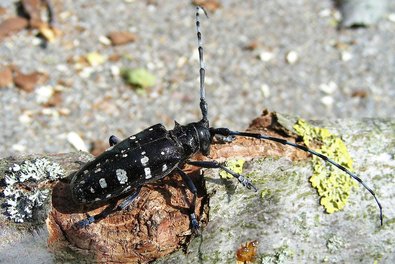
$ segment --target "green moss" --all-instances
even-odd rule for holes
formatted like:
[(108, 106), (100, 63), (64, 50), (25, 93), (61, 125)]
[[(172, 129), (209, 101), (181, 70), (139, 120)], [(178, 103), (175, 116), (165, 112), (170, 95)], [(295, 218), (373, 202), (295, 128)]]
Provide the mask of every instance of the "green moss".
[(264, 264), (278, 264), (289, 263), (293, 258), (294, 252), (286, 245), (276, 249), (274, 253), (269, 255), (265, 254), (263, 256), (261, 260), (261, 263)]
[[(232, 160), (228, 160), (225, 162), (225, 166), (232, 171), (239, 174), (242, 174), (243, 168), (243, 166), (245, 162), (245, 160), (241, 159), (230, 159)], [(221, 178), (226, 179), (233, 179), (234, 177), (230, 174), (225, 171), (221, 171), (220, 174)]]
[[(357, 186), (357, 184), (351, 177), (334, 166), (327, 164), (321, 159), (319, 157), (313, 156), (313, 174), (310, 179), (313, 187), (316, 188), (318, 193), (321, 198), (320, 202), (324, 207), (327, 213), (333, 213), (343, 208), (346, 204), (352, 188)], [(329, 130), (323, 128), (315, 127), (303, 120), (299, 119), (294, 126), (295, 131), (303, 138), (305, 144), (309, 147), (314, 143), (317, 143), (321, 144), (320, 148), (315, 148), (316, 151), (325, 155), (350, 170), (352, 170), (352, 164), (353, 162), (345, 144), (340, 138), (330, 133)]]
[(332, 235), (327, 241), (326, 245), (329, 252), (333, 254), (342, 249), (345, 247), (345, 243), (344, 243), (343, 239), (335, 235)]

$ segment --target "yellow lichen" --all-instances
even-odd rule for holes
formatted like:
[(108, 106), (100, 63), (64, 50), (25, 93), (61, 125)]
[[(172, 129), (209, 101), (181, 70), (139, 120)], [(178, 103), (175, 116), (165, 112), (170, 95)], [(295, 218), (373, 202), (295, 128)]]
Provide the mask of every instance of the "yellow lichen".
[[(352, 187), (356, 187), (357, 183), (348, 175), (331, 164), (327, 164), (320, 158), (316, 156), (313, 156), (313, 174), (310, 179), (313, 187), (316, 188), (318, 193), (321, 198), (320, 202), (324, 207), (327, 213), (332, 213), (342, 209), (346, 204), (350, 194)], [(324, 128), (314, 127), (302, 119), (299, 119), (294, 126), (295, 131), (302, 137), (306, 146), (310, 147), (313, 143), (321, 145), (320, 148), (315, 148), (316, 151), (325, 155), (336, 162), (350, 170), (352, 170), (352, 159), (343, 141), (338, 137), (330, 133), (330, 131)]]
[[(243, 166), (245, 162), (245, 160), (241, 159), (236, 159), (232, 160), (229, 160), (225, 162), (225, 166), (232, 171), (236, 173), (241, 174), (243, 170)], [(225, 171), (221, 171), (220, 174), (221, 178), (229, 179), (233, 178), (233, 176)]]

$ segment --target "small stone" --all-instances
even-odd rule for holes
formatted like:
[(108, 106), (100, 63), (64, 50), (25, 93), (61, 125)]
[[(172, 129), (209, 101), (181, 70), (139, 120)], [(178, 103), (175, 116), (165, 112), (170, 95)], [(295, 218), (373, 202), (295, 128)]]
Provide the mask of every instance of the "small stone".
[(298, 53), (295, 51), (289, 51), (290, 52), (287, 52), (286, 57), (286, 61), (288, 64), (292, 64), (291, 65), (296, 63), (298, 59)]
[(47, 103), (49, 99), (53, 96), (54, 92), (54, 88), (51, 86), (42, 86), (35, 90), (36, 95), (36, 99), (37, 103), (42, 104)]
[(331, 96), (325, 96), (321, 98), (321, 103), (322, 103), (327, 106), (332, 106), (334, 102), (334, 98)]
[(332, 13), (331, 9), (324, 9), (320, 11), (319, 14), (320, 17), (329, 17)]
[(112, 65), (114, 66), (111, 66), (110, 70), (112, 75), (115, 77), (120, 75), (120, 68), (118, 66)]
[(104, 56), (97, 52), (89, 52), (85, 57), (88, 63), (93, 67), (103, 64), (106, 60), (106, 58)]
[(340, 56), (342, 61), (345, 61), (346, 62), (351, 60), (352, 58), (352, 54), (350, 52), (346, 51), (342, 51)]
[(268, 98), (270, 95), (270, 88), (267, 84), (263, 84), (262, 86), (261, 84), (261, 91), (263, 95), (264, 98)]
[(60, 115), (65, 116), (70, 115), (71, 111), (70, 109), (66, 108), (60, 108), (58, 111)]
[(20, 115), (18, 119), (20, 123), (27, 125), (31, 123), (33, 121), (32, 114), (31, 112), (26, 111), (21, 115)]
[(99, 36), (99, 42), (104, 45), (108, 46), (111, 45), (111, 41), (108, 37), (101, 35), (103, 36)]
[(88, 149), (85, 143), (81, 137), (75, 132), (69, 132), (67, 135), (67, 139), (70, 144), (76, 149), (82, 151), (88, 152)]
[(274, 57), (274, 53), (269, 51), (262, 51), (258, 56), (258, 58), (262, 61), (267, 62), (273, 59)]
[(331, 94), (335, 92), (336, 91), (338, 87), (336, 83), (332, 81), (331, 81), (327, 84), (324, 83), (319, 86), (319, 88), (320, 90), (327, 94)]
[(18, 152), (24, 152), (26, 151), (26, 147), (23, 145), (19, 144), (15, 144), (11, 146), (11, 149)]
[(27, 19), (19, 17), (12, 17), (3, 21), (0, 25), (0, 40), (1, 42), (4, 38), (20, 31), (28, 26), (28, 22)]
[(0, 88), (3, 88), (11, 86), (13, 83), (13, 79), (12, 72), (11, 68), (7, 66), (8, 67), (1, 68), (0, 71)]
[(107, 36), (111, 42), (114, 46), (127, 44), (128, 43), (136, 41), (136, 35), (130, 32), (113, 32), (109, 33), (108, 36)]
[(388, 20), (395, 23), (395, 13), (392, 13), (388, 15)]

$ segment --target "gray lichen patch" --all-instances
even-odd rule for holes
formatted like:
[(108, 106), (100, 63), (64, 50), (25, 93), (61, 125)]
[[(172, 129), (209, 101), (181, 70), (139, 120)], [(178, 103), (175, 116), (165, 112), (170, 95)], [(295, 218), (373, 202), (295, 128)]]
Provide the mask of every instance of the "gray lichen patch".
[(4, 177), (6, 185), (4, 192), (7, 217), (12, 220), (20, 223), (32, 218), (35, 209), (41, 207), (49, 196), (50, 192), (49, 190), (45, 188), (45, 184), (60, 178), (66, 174), (59, 164), (50, 161), (44, 158), (39, 158), (32, 161), (27, 160), (20, 164), (12, 164), (6, 172)]

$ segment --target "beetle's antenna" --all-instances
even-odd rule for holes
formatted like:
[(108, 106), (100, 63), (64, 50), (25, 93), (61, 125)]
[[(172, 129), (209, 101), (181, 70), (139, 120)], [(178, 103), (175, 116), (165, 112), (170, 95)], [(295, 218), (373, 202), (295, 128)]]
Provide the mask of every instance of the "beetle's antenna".
[(199, 59), (200, 67), (199, 71), (200, 79), (200, 108), (202, 113), (203, 119), (203, 121), (208, 123), (208, 119), (207, 115), (208, 111), (208, 107), (207, 103), (205, 99), (205, 67), (204, 62), (203, 51), (202, 36), (200, 28), (200, 21), (199, 17), (200, 17), (199, 13), (200, 9), (203, 10), (204, 14), (208, 17), (207, 13), (203, 7), (197, 6), (196, 9), (196, 25), (198, 44)]
[(329, 163), (333, 165), (346, 173), (351, 177), (357, 181), (368, 191), (369, 191), (374, 198), (379, 208), (380, 212), (380, 222), (383, 226), (383, 219), (382, 206), (375, 194), (373, 190), (363, 182), (361, 178), (357, 176), (357, 175), (338, 163), (324, 155), (320, 153), (301, 145), (290, 142), (283, 139), (255, 133), (232, 131), (227, 128), (210, 128), (212, 136), (216, 134), (226, 136), (238, 136), (249, 137), (259, 139), (274, 141), (280, 143), (284, 145), (288, 145), (302, 150), (316, 156)]

